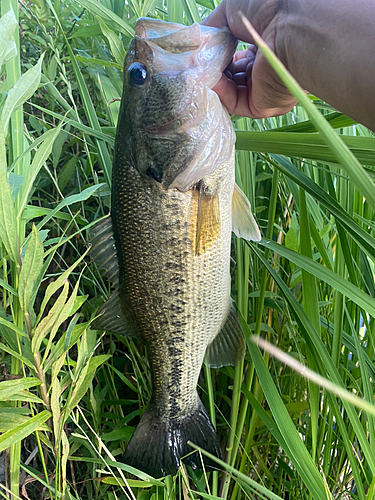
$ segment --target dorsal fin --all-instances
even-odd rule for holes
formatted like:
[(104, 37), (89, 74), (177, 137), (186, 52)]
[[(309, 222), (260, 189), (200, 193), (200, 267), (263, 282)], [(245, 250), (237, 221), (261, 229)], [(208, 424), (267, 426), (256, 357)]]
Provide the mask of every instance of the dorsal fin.
[(123, 335), (131, 335), (132, 333), (123, 312), (118, 291), (119, 279), (119, 270), (117, 254), (112, 226), (112, 221), (110, 215), (100, 221), (95, 227), (91, 234), (92, 235), (91, 242), (92, 247), (90, 253), (93, 262), (94, 260), (99, 268), (105, 270), (104, 275), (107, 276), (114, 288), (112, 295), (101, 307), (98, 312), (98, 316), (91, 325), (91, 329), (104, 330)]
[(235, 183), (232, 200), (232, 229), (236, 236), (250, 241), (261, 241), (261, 234), (257, 224), (252, 214), (250, 203), (246, 196), (239, 187)]
[(119, 281), (119, 271), (116, 247), (113, 232), (111, 215), (103, 219), (96, 225), (92, 231), (91, 243), (92, 247), (90, 253), (93, 262), (94, 260), (99, 268), (105, 270), (104, 274), (114, 286), (117, 286)]

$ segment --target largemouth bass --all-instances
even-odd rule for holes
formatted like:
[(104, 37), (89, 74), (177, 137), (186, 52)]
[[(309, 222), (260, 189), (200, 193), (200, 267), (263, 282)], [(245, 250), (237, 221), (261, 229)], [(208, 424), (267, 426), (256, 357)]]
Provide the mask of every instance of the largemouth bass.
[[(114, 294), (99, 312), (103, 315), (94, 323), (94, 328), (126, 334), (132, 332), (146, 344), (152, 379), (152, 396), (147, 408), (127, 447), (124, 457), (125, 462), (156, 477), (176, 473), (182, 461), (194, 468), (201, 466), (201, 458), (186, 444), (190, 440), (219, 458), (221, 454), (218, 440), (207, 413), (200, 400), (196, 388), (203, 360), (213, 367), (239, 363), (244, 354), (245, 342), (230, 296), (230, 251), (232, 224), (238, 236), (259, 240), (260, 234), (245, 196), (234, 183), (234, 131), (228, 114), (211, 88), (217, 83), (236, 50), (236, 41), (227, 28), (212, 28), (195, 24), (190, 27), (143, 18), (136, 23), (135, 34), (124, 63), (124, 87), (116, 136), (113, 169), (111, 218), (114, 233), (106, 222), (99, 227), (93, 241), (93, 256), (107, 261), (106, 272), (115, 283)], [(112, 258), (115, 247), (118, 259)]]

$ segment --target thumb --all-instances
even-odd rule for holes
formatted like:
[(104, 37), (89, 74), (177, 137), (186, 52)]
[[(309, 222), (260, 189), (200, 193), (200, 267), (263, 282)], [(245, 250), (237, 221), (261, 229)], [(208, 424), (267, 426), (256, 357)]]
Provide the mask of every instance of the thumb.
[(203, 20), (202, 24), (208, 26), (213, 27), (217, 27), (217, 28), (228, 25), (228, 23), (226, 15), (226, 0), (222, 0), (222, 2), (214, 9), (210, 15)]

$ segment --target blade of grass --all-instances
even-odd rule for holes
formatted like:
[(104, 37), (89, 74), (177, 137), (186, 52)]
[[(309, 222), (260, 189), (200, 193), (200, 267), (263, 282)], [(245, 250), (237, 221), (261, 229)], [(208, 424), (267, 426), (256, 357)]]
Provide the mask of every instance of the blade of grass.
[[(91, 127), (101, 133), (101, 129), (98, 118), (87, 87), (68, 40), (61, 25), (59, 18), (50, 0), (47, 0), (49, 6), (55, 17), (55, 18), (64, 34), (64, 38), (66, 45), (77, 81), (79, 88), (85, 113), (89, 122)], [(97, 139), (96, 143), (98, 150), (99, 157), (102, 169), (108, 186), (111, 186), (111, 179), (112, 165), (106, 144)], [(94, 4), (97, 6), (101, 6), (100, 2), (92, 2), (88, 0), (83, 0), (88, 4)]]
[[(298, 373), (302, 376), (312, 381), (315, 385), (320, 386), (336, 396), (365, 411), (370, 415), (375, 416), (375, 405), (353, 394), (331, 382), (306, 366), (302, 364), (292, 357), (264, 339), (253, 335), (250, 340), (264, 350), (265, 350)], [(370, 400), (373, 399), (371, 395)]]
[(267, 248), (284, 257), (304, 269), (317, 278), (329, 284), (349, 298), (373, 317), (375, 317), (375, 299), (345, 279), (309, 258), (283, 246), (271, 241), (261, 240), (260, 244)]
[[(327, 145), (322, 133), (283, 132), (269, 131), (256, 132), (252, 131), (242, 131), (236, 130), (236, 144), (235, 146), (237, 150), (245, 150), (289, 156), (296, 156), (324, 162), (338, 163), (338, 159), (332, 149)], [(374, 152), (375, 146), (375, 138), (363, 137), (356, 137), (341, 135), (339, 140), (343, 142), (357, 161), (365, 165), (374, 166), (375, 162)]]
[(276, 162), (271, 163), (285, 174), (328, 209), (339, 220), (350, 235), (370, 258), (375, 262), (375, 239), (367, 232), (345, 211), (343, 207), (311, 179), (307, 175), (300, 171), (289, 161), (285, 158), (278, 155), (274, 155)]
[[(282, 292), (293, 312), (296, 320), (302, 330), (306, 334), (305, 338), (310, 350), (315, 354), (316, 359), (319, 370), (328, 374), (332, 382), (341, 387), (345, 386), (333, 362), (319, 336), (296, 299), (285, 284), (255, 246), (249, 243), (256, 255), (267, 268)], [(347, 404), (344, 399), (343, 403), (349, 418), (351, 424), (361, 446), (363, 453), (373, 474), (375, 471), (375, 459), (373, 454), (370, 449), (367, 437), (364, 431), (357, 415), (351, 405)], [(346, 427), (340, 419), (341, 415), (336, 402), (331, 399), (331, 403), (335, 408), (335, 417), (340, 421), (341, 432), (342, 436), (346, 438), (349, 445), (348, 454), (351, 455), (352, 446)], [(353, 469), (357, 466), (352, 457), (351, 462)], [(306, 259), (306, 257), (298, 256), (302, 259)]]
[[(317, 332), (320, 332), (320, 321), (317, 290), (315, 276), (302, 268), (303, 307), (307, 315)], [(309, 218), (306, 201), (306, 195), (304, 190), (300, 188), (300, 198), (299, 202), (300, 216), (300, 246), (301, 254), (312, 260), (311, 238), (310, 229)], [(317, 442), (318, 422), (318, 418), (320, 406), (319, 387), (309, 384), (309, 401), (311, 414), (310, 421), (310, 429), (312, 441), (312, 447), (311, 454), (315, 463), (316, 460)], [(308, 351), (308, 365), (315, 366), (314, 357)]]
[[(111, 28), (120, 32), (128, 36), (129, 37), (133, 38), (135, 33), (133, 28), (126, 22), (109, 9), (103, 5), (100, 1), (90, 0), (73, 0), (81, 7), (85, 7), (88, 11), (104, 20), (109, 22)], [(56, 13), (51, 6), (50, 2), (48, 2), (52, 12), (53, 12), (56, 17)]]

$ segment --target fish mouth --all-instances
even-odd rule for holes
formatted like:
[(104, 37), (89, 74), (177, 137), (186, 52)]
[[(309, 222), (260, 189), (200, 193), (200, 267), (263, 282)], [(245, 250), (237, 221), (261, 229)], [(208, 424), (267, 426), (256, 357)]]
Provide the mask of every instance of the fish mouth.
[[(184, 98), (185, 104), (177, 116), (171, 117), (168, 121), (140, 128), (146, 132), (159, 137), (164, 134), (185, 132), (187, 128), (196, 125), (201, 121), (205, 106), (206, 95), (205, 91), (198, 91), (198, 87), (204, 87), (212, 89), (220, 79), (223, 72), (232, 59), (237, 46), (237, 39), (233, 36), (228, 27), (214, 28), (195, 23), (189, 26), (148, 18), (140, 18), (135, 25), (135, 34), (134, 47), (147, 51), (150, 62), (154, 72), (173, 78), (183, 73), (186, 75), (186, 81), (190, 82), (186, 90)], [(190, 93), (191, 98), (187, 98)]]
[(135, 31), (136, 38), (144, 40), (153, 52), (153, 66), (157, 72), (174, 73), (188, 70), (198, 76), (200, 82), (211, 90), (220, 79), (222, 73), (231, 61), (237, 46), (237, 39), (233, 36), (228, 27), (217, 28), (201, 25), (197, 23), (187, 26), (175, 23), (171, 23), (149, 18), (141, 18), (136, 22)]

